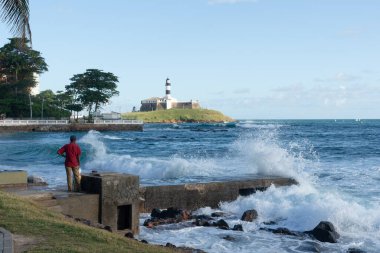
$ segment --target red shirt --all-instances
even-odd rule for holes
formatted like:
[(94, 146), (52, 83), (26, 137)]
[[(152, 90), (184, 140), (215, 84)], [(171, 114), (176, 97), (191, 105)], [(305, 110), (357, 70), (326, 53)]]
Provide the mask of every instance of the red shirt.
[(79, 157), (81, 154), (81, 150), (79, 146), (75, 143), (71, 143), (63, 146), (63, 147), (58, 150), (58, 153), (62, 155), (64, 152), (66, 155), (65, 166), (68, 167), (75, 167), (79, 166)]

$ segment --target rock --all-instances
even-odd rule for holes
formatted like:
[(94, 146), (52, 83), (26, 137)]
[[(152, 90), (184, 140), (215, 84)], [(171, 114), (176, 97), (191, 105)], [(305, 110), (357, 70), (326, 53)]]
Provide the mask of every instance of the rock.
[(29, 177), (28, 175), (27, 182), (30, 184), (45, 185), (47, 185), (46, 181), (41, 177), (32, 175), (30, 175)]
[(275, 225), (278, 223), (274, 221), (267, 221), (262, 223), (265, 225)]
[(277, 228), (270, 231), (275, 234), (288, 235), (296, 236), (298, 235), (294, 232), (293, 232), (286, 228), (281, 227)]
[(241, 224), (238, 224), (234, 225), (234, 226), (232, 230), (237, 231), (244, 231), (242, 225)]
[(310, 241), (306, 241), (301, 244), (301, 245), (296, 248), (297, 251), (305, 252), (320, 253), (321, 251), (321, 246), (316, 242)]
[(289, 229), (281, 227), (275, 229), (269, 228), (260, 228), (260, 230), (262, 230), (274, 233), (275, 234), (287, 235), (294, 236), (298, 236), (303, 237), (304, 235), (303, 233), (294, 231), (290, 231)]
[(161, 213), (163, 217), (161, 218), (175, 218), (180, 215), (181, 215), (182, 211), (182, 210), (175, 208), (171, 207), (166, 210), (163, 210)]
[(337, 238), (338, 240), (340, 236), (336, 231), (334, 226), (331, 222), (325, 221), (321, 221), (314, 229), (310, 231), (306, 231), (305, 233), (312, 235), (314, 238), (322, 242), (338, 243), (337, 242)]
[(151, 213), (151, 217), (154, 218), (160, 218), (161, 216), (161, 210), (156, 208), (154, 208)]
[(184, 210), (181, 212), (181, 216), (182, 220), (188, 220), (192, 218), (192, 216), (190, 212), (186, 210)]
[(213, 225), (221, 229), (228, 230), (229, 230), (229, 226), (225, 220), (221, 219), (219, 220), (218, 221), (213, 223)]
[(195, 219), (198, 219), (209, 220), (207, 221), (212, 220), (214, 219), (207, 215), (197, 215), (192, 217)]
[(176, 248), (176, 246), (168, 242), (165, 246), (166, 247), (172, 248)]
[(236, 238), (233, 237), (229, 235), (225, 236), (224, 235), (223, 239), (229, 241), (236, 241)]
[(366, 253), (366, 251), (360, 249), (354, 248), (349, 248), (347, 251), (347, 253)]
[(221, 212), (213, 212), (211, 215), (211, 217), (221, 217), (225, 215), (225, 213)]
[(142, 243), (149, 244), (146, 240), (142, 239), (144, 240), (139, 241)]
[(107, 225), (103, 227), (105, 228), (104, 229), (110, 232), (113, 232), (111, 227)]
[(252, 209), (250, 210), (248, 210), (244, 212), (241, 218), (241, 220), (249, 222), (251, 222), (256, 219), (257, 219), (258, 215), (256, 210)]
[(182, 219), (180, 218), (169, 218), (165, 219), (151, 218), (153, 219), (148, 219), (144, 221), (143, 225), (149, 228), (152, 228), (159, 225), (169, 224), (178, 223), (182, 221)]
[(190, 212), (172, 207), (169, 208), (165, 210), (161, 210), (156, 208), (152, 210), (151, 215), (152, 218), (164, 219), (175, 218), (180, 218), (184, 220), (186, 220), (191, 219), (191, 215)]
[(127, 232), (124, 236), (128, 238), (134, 239), (134, 236), (132, 232)]
[(195, 222), (193, 222), (194, 225), (199, 226), (203, 226), (207, 227), (211, 225), (210, 224), (208, 220), (204, 219), (196, 219)]

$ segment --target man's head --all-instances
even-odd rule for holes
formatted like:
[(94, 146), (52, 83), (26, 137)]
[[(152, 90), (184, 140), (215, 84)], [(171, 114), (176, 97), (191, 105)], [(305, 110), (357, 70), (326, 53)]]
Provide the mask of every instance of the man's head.
[(76, 142), (76, 137), (77, 136), (74, 135), (70, 136), (70, 142)]

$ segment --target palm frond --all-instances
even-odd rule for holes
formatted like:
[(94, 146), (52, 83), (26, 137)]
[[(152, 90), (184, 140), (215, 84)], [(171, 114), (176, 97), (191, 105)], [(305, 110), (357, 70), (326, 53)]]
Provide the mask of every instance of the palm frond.
[(1, 16), (2, 20), (6, 23), (11, 26), (11, 31), (16, 35), (23, 38), (28, 38), (31, 42), (31, 31), (29, 21), (29, 0), (0, 0), (0, 8)]

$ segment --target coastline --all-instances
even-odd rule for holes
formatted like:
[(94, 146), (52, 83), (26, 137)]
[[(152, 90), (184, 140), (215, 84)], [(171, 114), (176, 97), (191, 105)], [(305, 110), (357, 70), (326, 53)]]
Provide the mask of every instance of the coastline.
[(28, 125), (4, 125), (0, 126), (0, 133), (19, 132), (80, 132), (93, 130), (100, 131), (143, 131), (143, 124), (86, 124), (74, 123), (72, 124), (61, 124), (51, 125), (47, 124), (35, 125), (34, 124)]

